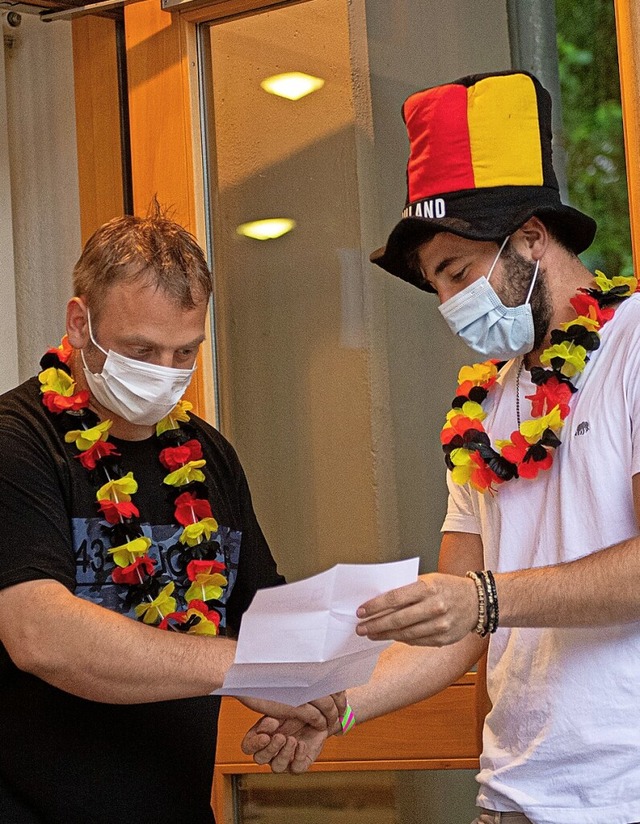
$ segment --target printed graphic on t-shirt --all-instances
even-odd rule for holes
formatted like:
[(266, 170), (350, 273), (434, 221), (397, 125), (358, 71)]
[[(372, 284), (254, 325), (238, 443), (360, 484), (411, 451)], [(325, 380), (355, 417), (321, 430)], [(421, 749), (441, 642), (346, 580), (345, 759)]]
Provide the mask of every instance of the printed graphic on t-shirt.
[(574, 436), (579, 436), (587, 434), (590, 430), (590, 423), (587, 421), (583, 421), (578, 424), (574, 432)]
[[(97, 518), (85, 519), (74, 518), (72, 523), (77, 585), (75, 595), (134, 619), (136, 619), (134, 608), (137, 601), (132, 600), (129, 585), (114, 583), (111, 577), (114, 564), (109, 552), (110, 544), (105, 535), (104, 522)], [(147, 553), (155, 562), (155, 570), (161, 572), (160, 579), (163, 586), (171, 581), (175, 583), (174, 595), (178, 598), (180, 608), (186, 606), (182, 601), (185, 592), (191, 584), (187, 576), (182, 554), (183, 547), (178, 540), (183, 528), (172, 525), (157, 525), (141, 524), (143, 534), (154, 542)], [(236, 581), (238, 568), (242, 532), (219, 525), (217, 532), (213, 533), (209, 542), (217, 546), (216, 557), (211, 559), (224, 565), (227, 582), (218, 601), (207, 603), (220, 614), (220, 629), (226, 626), (226, 604)]]

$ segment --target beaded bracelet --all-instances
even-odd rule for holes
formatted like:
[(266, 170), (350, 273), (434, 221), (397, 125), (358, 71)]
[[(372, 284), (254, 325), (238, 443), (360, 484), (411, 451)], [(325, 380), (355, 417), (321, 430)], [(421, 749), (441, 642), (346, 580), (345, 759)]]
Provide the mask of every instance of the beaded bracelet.
[(465, 576), (473, 580), (477, 590), (478, 604), (478, 621), (474, 631), (482, 637), (486, 636), (487, 632), (487, 621), (486, 594), (484, 585), (479, 573), (468, 571)]
[(491, 633), (495, 632), (498, 626), (499, 618), (499, 611), (496, 585), (494, 575), (490, 570), (486, 570), (484, 573), (488, 597), (488, 631)]
[(343, 735), (350, 731), (355, 724), (355, 717), (351, 706), (347, 703), (345, 711), (340, 721), (341, 726)]

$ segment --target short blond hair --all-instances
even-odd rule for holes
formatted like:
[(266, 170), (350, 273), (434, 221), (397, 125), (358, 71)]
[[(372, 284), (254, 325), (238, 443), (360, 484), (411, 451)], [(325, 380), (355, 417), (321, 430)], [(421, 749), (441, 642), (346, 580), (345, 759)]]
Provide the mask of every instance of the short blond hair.
[(98, 228), (86, 243), (73, 272), (74, 295), (83, 298), (96, 318), (99, 314), (101, 301), (108, 289), (116, 283), (141, 281), (160, 289), (182, 309), (190, 309), (210, 297), (212, 290), (212, 276), (204, 254), (193, 235), (160, 212), (160, 208), (155, 201), (150, 214), (143, 218), (128, 215), (112, 219)]

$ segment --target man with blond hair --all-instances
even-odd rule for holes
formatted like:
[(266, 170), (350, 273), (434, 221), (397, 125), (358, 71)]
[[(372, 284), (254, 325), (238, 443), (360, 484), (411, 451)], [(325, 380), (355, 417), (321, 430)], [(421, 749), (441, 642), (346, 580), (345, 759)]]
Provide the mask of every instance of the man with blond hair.
[[(0, 397), (0, 642), (0, 820), (9, 824), (212, 824), (211, 789), (220, 698), (209, 694), (220, 686), (236, 652), (233, 637), (256, 590), (283, 582), (255, 516), (245, 475), (232, 447), (217, 431), (195, 415), (184, 398), (203, 341), (212, 280), (202, 251), (191, 234), (155, 210), (151, 217), (119, 217), (99, 228), (87, 243), (74, 271), (74, 296), (67, 305), (66, 337), (43, 355), (40, 374)], [(333, 726), (339, 715), (333, 698), (295, 709), (268, 703), (261, 708), (281, 718), (293, 715), (319, 727)], [(257, 710), (265, 702), (247, 702)]]

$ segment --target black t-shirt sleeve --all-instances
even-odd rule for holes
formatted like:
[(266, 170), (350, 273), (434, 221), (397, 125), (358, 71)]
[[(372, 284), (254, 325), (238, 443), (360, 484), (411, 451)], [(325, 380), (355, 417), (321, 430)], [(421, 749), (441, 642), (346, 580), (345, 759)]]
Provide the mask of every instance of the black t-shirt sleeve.
[(64, 463), (48, 451), (38, 433), (17, 421), (4, 419), (0, 428), (0, 504), (2, 515), (0, 522), (0, 589), (30, 580), (55, 579), (73, 591), (75, 584), (75, 563), (73, 555), (69, 519), (63, 488)]

